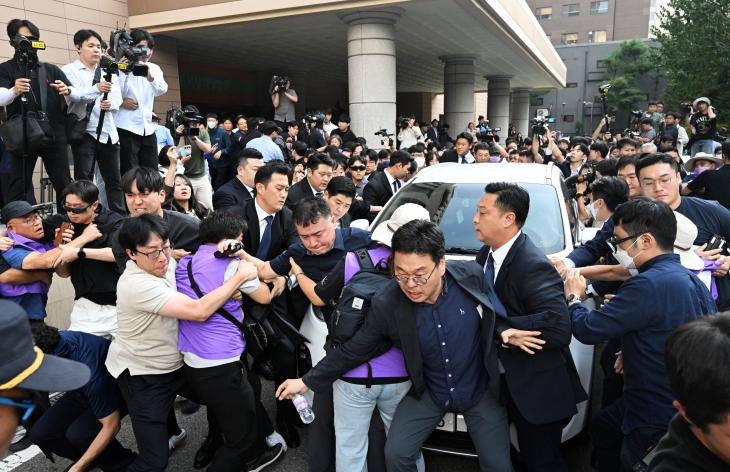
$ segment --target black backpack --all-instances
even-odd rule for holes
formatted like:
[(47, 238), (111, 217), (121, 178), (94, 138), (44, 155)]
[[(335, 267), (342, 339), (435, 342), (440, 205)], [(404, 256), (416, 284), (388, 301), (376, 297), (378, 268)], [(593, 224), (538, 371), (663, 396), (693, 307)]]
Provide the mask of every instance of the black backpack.
[[(331, 320), (331, 327), (330, 331), (332, 344), (336, 347), (341, 345), (353, 337), (363, 324), (371, 305), (372, 298), (391, 280), (387, 270), (378, 269), (374, 264), (367, 249), (359, 249), (354, 252), (359, 269), (347, 282), (338, 300), (337, 305)], [(350, 259), (346, 259), (346, 267), (353, 264)]]

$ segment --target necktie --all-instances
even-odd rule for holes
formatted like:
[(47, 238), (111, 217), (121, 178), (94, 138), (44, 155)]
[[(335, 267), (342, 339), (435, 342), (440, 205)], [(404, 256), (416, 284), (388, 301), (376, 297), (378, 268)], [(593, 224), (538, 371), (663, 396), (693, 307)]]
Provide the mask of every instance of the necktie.
[(398, 180), (394, 180), (393, 183), (393, 193), (396, 193), (398, 191), (399, 187), (399, 182)]
[(265, 217), (266, 223), (267, 223), (261, 240), (260, 245), (257, 251), (256, 256), (259, 260), (265, 261), (270, 247), (271, 241), (271, 229), (273, 218), (274, 217), (270, 215)]
[(462, 156), (462, 162), (460, 163), (464, 164), (467, 164), (466, 156)]
[(318, 192), (314, 195), (316, 195), (316, 197), (323, 197), (323, 193), (325, 192)]
[(487, 284), (488, 297), (492, 303), (495, 313), (499, 316), (506, 318), (507, 314), (506, 310), (496, 294), (494, 283), (494, 277), (495, 273), (494, 266), (494, 260), (491, 252), (490, 251), (485, 270), (485, 277)]

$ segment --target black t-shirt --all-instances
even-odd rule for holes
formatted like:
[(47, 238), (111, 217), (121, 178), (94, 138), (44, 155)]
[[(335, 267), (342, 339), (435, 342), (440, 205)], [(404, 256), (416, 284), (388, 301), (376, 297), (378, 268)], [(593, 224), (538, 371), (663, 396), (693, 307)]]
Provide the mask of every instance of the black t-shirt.
[[(717, 117), (710, 120), (707, 113), (696, 112), (690, 119), (690, 124), (694, 127), (696, 132), (693, 136), (697, 139), (703, 140), (714, 139), (716, 132)], [(717, 112), (713, 109), (716, 115)]]
[(694, 192), (703, 188), (705, 189), (704, 200), (715, 200), (724, 207), (730, 209), (730, 192), (727, 190), (730, 189), (730, 166), (724, 166), (716, 170), (704, 172), (687, 184), (688, 188)]
[(333, 130), (330, 134), (330, 136), (339, 136), (342, 140), (343, 145), (349, 142), (357, 142), (357, 138), (353, 131), (350, 129), (343, 133), (339, 128)]
[(648, 467), (647, 472), (730, 472), (730, 465), (724, 462), (716, 456), (693, 434), (684, 418), (678, 413), (671, 421), (667, 433), (661, 440), (657, 446), (656, 451)]

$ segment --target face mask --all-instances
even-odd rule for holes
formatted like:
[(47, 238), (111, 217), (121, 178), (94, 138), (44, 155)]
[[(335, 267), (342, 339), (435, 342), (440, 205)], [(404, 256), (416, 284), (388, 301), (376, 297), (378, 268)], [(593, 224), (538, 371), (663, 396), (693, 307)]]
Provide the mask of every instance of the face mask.
[(421, 166), (422, 168), (425, 163), (425, 158), (421, 157), (420, 157), (413, 158), (417, 164), (417, 165), (420, 169)]
[(695, 176), (699, 176), (702, 173), (710, 169), (708, 168), (710, 167), (697, 167), (696, 169), (695, 167), (694, 174)]
[(489, 162), (492, 163), (499, 163), (501, 162), (501, 158), (496, 156), (493, 156), (489, 158)]
[[(626, 249), (626, 251), (620, 248), (619, 248), (613, 254), (616, 259), (623, 268), (627, 270), (636, 269), (634, 259), (644, 252), (643, 250), (634, 257), (629, 256)], [(638, 241), (638, 238), (629, 248), (633, 247)]]
[(207, 124), (209, 129), (214, 129), (217, 125), (217, 123), (213, 121), (209, 121)]

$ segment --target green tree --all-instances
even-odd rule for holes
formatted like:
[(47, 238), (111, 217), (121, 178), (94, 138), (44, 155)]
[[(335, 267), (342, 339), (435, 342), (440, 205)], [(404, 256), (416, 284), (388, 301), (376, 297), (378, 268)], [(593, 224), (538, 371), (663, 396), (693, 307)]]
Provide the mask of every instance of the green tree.
[(623, 41), (604, 61), (606, 72), (603, 77), (613, 86), (607, 96), (607, 105), (614, 110), (619, 110), (629, 113), (636, 103), (644, 99), (644, 94), (639, 90), (638, 83), (642, 76), (657, 66), (652, 60), (649, 49), (639, 38), (628, 41)]
[(671, 109), (680, 111), (679, 103), (693, 100), (701, 96), (706, 96), (710, 98), (714, 107), (720, 110), (727, 110), (730, 106), (730, 0), (671, 0), (668, 9), (662, 9), (658, 14), (661, 26), (651, 29), (659, 45), (657, 49), (660, 65), (667, 70), (668, 84), (663, 97)]
[(636, 79), (624, 76), (619, 76), (610, 81), (612, 87), (610, 91), (607, 95), (607, 104), (611, 109), (623, 111), (627, 113), (631, 111), (635, 103), (644, 100), (645, 95), (638, 89)]

